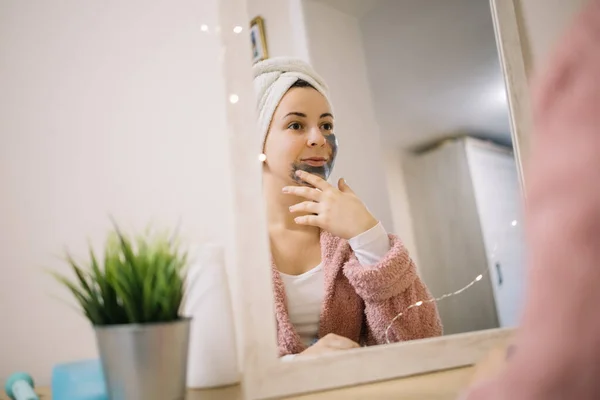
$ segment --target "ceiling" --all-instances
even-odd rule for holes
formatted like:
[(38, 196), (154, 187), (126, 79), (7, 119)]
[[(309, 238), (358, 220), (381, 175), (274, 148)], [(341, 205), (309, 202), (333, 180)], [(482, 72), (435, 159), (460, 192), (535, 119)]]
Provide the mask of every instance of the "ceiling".
[(499, 63), (489, 2), (483, 0), (320, 0), (339, 10), (357, 17), (361, 28), (374, 104), (384, 144), (392, 144), (409, 149), (430, 145), (441, 139), (460, 134), (468, 134), (507, 145), (511, 143), (508, 109), (501, 69)]
[(323, 3), (325, 3), (334, 8), (338, 10), (354, 16), (359, 18), (362, 17), (380, 4), (385, 2), (385, 0), (317, 0)]

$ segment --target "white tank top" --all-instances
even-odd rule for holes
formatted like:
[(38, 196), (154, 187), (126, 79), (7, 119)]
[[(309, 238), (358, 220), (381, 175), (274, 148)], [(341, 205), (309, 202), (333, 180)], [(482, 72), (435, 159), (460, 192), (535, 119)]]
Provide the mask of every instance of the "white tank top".
[[(291, 275), (280, 273), (285, 289), (289, 319), (299, 334), (302, 341), (306, 346), (313, 344), (317, 339), (320, 315), (325, 292), (323, 266), (320, 264), (312, 269), (300, 275)], [(387, 233), (382, 224), (378, 223), (375, 227), (349, 240), (350, 246), (361, 265), (373, 265), (380, 261), (390, 249), (389, 239)]]

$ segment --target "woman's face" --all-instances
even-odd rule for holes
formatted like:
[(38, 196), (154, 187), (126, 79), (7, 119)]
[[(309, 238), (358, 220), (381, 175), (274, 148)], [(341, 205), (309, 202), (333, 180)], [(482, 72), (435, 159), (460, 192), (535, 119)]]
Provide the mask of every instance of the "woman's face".
[(297, 183), (302, 183), (294, 173), (298, 170), (303, 170), (316, 175), (324, 179), (328, 178), (332, 170), (337, 152), (337, 140), (334, 134), (334, 122), (330, 106), (325, 97), (312, 87), (293, 87), (285, 95), (275, 111), (267, 137), (265, 145), (266, 164), (265, 171), (278, 177), (287, 182), (291, 180)]

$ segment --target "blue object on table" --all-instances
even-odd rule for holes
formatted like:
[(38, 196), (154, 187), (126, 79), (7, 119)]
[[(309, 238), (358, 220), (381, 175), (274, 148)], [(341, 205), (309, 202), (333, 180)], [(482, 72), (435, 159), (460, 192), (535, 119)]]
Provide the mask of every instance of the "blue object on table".
[(19, 373), (12, 374), (7, 380), (5, 384), (5, 391), (10, 399), (19, 400), (39, 400), (39, 397), (35, 393), (33, 389), (34, 387), (34, 383), (32, 378), (29, 374), (22, 372), (17, 372)]
[(55, 365), (52, 372), (52, 400), (108, 400), (101, 362), (98, 358), (97, 360), (85, 360), (74, 362)]

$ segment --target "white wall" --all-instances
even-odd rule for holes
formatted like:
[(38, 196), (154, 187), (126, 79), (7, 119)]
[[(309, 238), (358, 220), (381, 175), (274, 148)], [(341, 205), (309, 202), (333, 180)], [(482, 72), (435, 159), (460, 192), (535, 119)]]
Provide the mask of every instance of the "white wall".
[(374, 104), (382, 130), (384, 143), (410, 148), (432, 144), (458, 132), (471, 133), (509, 146), (511, 142), (508, 106), (505, 95), (505, 86), (498, 55), (493, 23), (489, 1), (457, 0), (412, 0), (406, 1), (384, 0), (363, 17), (360, 22)]
[(405, 159), (411, 156), (399, 148), (392, 146), (383, 149), (384, 162), (390, 201), (393, 224), (396, 234), (400, 237), (416, 265), (418, 270), (420, 265), (415, 236), (414, 228), (406, 182), (404, 164)]
[[(220, 44), (213, 32), (217, 22), (217, 0), (201, 1), (185, 0), (177, 3), (132, 1), (83, 2), (74, 0), (57, 2), (8, 0), (0, 2), (0, 183), (1, 192), (0, 211), (0, 383), (11, 373), (22, 369), (34, 375), (37, 385), (48, 385), (53, 364), (96, 356), (93, 332), (87, 321), (52, 295), (70, 300), (70, 296), (43, 272), (46, 267), (66, 271), (66, 267), (55, 258), (67, 245), (76, 255), (84, 255), (87, 238), (101, 245), (112, 213), (123, 226), (139, 228), (154, 220), (161, 227), (174, 228), (180, 218), (186, 239), (194, 244), (207, 240), (225, 242), (231, 239), (229, 161), (225, 120), (224, 82), (219, 62)], [(202, 23), (209, 27), (208, 33), (201, 30)]]
[(302, 0), (248, 0), (247, 5), (247, 9), (250, 19), (260, 15), (265, 21), (265, 28), (269, 57), (288, 56), (298, 57), (308, 62), (309, 58), (307, 47), (304, 17), (302, 7)]
[(392, 232), (396, 230), (392, 218), (378, 122), (375, 115), (368, 79), (361, 33), (357, 18), (344, 13), (322, 3), (306, 0), (303, 3), (310, 60), (314, 68), (323, 76), (330, 88), (336, 123), (335, 129), (340, 145), (332, 182), (336, 182), (338, 177), (344, 177), (377, 218), (381, 220), (388, 231)]

